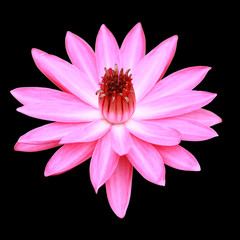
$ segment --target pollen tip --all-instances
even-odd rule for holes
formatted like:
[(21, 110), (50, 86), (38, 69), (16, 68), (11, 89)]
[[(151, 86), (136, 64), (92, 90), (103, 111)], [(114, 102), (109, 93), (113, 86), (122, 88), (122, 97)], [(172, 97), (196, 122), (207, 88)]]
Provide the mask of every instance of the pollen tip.
[(101, 94), (102, 95), (98, 98), (100, 99), (106, 96), (106, 94), (105, 93)]
[(102, 92), (105, 92), (101, 89), (100, 89), (98, 90), (97, 90), (95, 94), (97, 95)]
[(115, 71), (118, 75), (118, 68), (117, 64), (114, 65)]
[(104, 69), (106, 73), (107, 77), (108, 76), (110, 75), (108, 69), (105, 67)]

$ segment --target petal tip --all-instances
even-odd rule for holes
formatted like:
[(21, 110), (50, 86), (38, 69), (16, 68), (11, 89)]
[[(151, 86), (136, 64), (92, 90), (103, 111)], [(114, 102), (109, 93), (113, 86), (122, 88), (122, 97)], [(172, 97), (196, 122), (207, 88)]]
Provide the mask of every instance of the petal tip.
[(49, 54), (41, 50), (34, 48), (33, 47), (31, 51), (32, 57), (36, 65), (38, 66), (37, 63), (38, 65), (40, 61), (41, 62), (42, 59), (40, 59), (44, 56), (46, 56)]
[(15, 110), (21, 113), (23, 113), (23, 109), (22, 111), (23, 106), (21, 107), (19, 107)]
[(175, 39), (173, 40), (177, 41), (179, 37), (177, 36), (179, 35), (175, 35), (171, 37), (173, 38), (171, 39)]
[(212, 93), (212, 99), (213, 99), (217, 97), (217, 93)]
[(49, 166), (49, 162), (48, 162), (45, 168), (44, 172), (44, 176), (47, 177), (51, 175), (53, 175), (52, 171), (51, 171)]
[(17, 141), (13, 148), (15, 152), (16, 151), (20, 151), (18, 147), (18, 146), (19, 145)]
[(166, 183), (165, 179), (161, 179), (158, 183), (158, 185), (165, 186), (166, 184)]
[(47, 177), (51, 175), (52, 174), (47, 173), (49, 172), (44, 171), (44, 176)]
[(115, 211), (113, 212), (117, 215), (116, 216), (122, 219), (125, 217), (126, 211), (126, 210), (122, 211)]
[(49, 166), (52, 164), (47, 163), (47, 164), (44, 171), (44, 176), (47, 177), (51, 176), (56, 175), (56, 173), (53, 169), (53, 168)]
[(100, 27), (99, 32), (104, 31), (108, 31), (108, 29), (105, 24), (102, 24)]
[(68, 42), (68, 40), (71, 40), (77, 37), (75, 34), (70, 31), (67, 31), (65, 39), (66, 42)]
[(95, 182), (91, 176), (91, 173), (90, 175), (90, 179), (95, 192), (97, 195), (99, 188), (102, 186), (99, 186), (99, 184)]
[(17, 91), (18, 88), (11, 90), (10, 93), (15, 99), (17, 94), (18, 89)]
[(178, 35), (173, 35), (173, 36), (167, 39), (166, 41), (169, 41), (175, 45), (177, 44), (178, 40)]
[(138, 29), (142, 30), (142, 26), (141, 22), (138, 22), (135, 26), (135, 28), (139, 28)]
[(99, 187), (98, 186), (94, 186), (95, 193), (98, 194)]
[(33, 57), (41, 56), (47, 54), (45, 52), (36, 48), (32, 48), (31, 51)]
[(192, 171), (201, 171), (201, 168), (199, 164), (196, 164), (192, 169)]

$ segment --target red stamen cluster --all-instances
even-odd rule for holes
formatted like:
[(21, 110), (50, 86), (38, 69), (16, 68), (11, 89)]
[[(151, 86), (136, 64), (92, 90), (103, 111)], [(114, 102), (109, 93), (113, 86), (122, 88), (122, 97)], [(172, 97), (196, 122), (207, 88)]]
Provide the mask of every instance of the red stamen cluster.
[(101, 98), (106, 96), (112, 97), (112, 101), (114, 101), (116, 97), (117, 94), (120, 94), (128, 103), (129, 99), (127, 97), (128, 93), (130, 92), (134, 93), (133, 89), (132, 78), (131, 79), (132, 74), (128, 75), (128, 74), (130, 70), (129, 68), (124, 74), (123, 71), (123, 67), (120, 71), (120, 73), (118, 73), (118, 68), (116, 64), (115, 65), (115, 70), (105, 68), (105, 72), (106, 72), (100, 85), (102, 85), (100, 90), (97, 91), (96, 94), (100, 93), (99, 97)]
[(135, 96), (132, 81), (132, 77), (131, 79), (132, 74), (128, 75), (130, 70), (129, 68), (124, 74), (123, 67), (119, 72), (116, 63), (114, 70), (105, 68), (105, 74), (102, 78), (102, 82), (99, 83), (101, 87), (95, 94), (99, 94), (99, 106), (102, 111), (103, 116), (109, 121), (115, 123), (120, 123), (125, 121), (129, 119), (134, 112), (135, 104)]

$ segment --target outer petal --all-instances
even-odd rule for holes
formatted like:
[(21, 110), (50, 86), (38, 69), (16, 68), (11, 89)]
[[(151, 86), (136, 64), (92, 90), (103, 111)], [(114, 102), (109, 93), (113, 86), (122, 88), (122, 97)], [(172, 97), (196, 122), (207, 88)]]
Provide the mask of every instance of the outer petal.
[[(153, 120), (148, 121), (150, 125), (151, 124), (156, 124), (159, 126), (172, 128), (177, 130), (181, 135), (182, 140), (189, 141), (201, 141), (210, 139), (214, 137), (219, 136), (218, 135), (214, 130), (207, 126), (196, 121), (189, 119), (178, 117), (171, 117), (173, 118), (169, 118)], [(158, 145), (162, 145), (164, 144), (160, 144)]]
[(28, 132), (19, 138), (18, 142), (34, 144), (38, 144), (47, 143), (54, 141), (60, 141), (62, 137), (73, 130), (81, 125), (81, 123), (75, 124), (77, 123), (62, 123), (57, 122), (53, 123), (50, 123), (34, 129)]
[(89, 81), (85, 74), (81, 72), (78, 68), (67, 62), (53, 55), (51, 55), (36, 49), (32, 49), (32, 54), (35, 62), (38, 68), (54, 83), (63, 90), (72, 93), (87, 103), (97, 108), (98, 108), (98, 99), (94, 94), (96, 90), (96, 85)]
[(77, 104), (73, 102), (43, 102), (39, 103), (22, 106), (16, 110), (24, 114), (32, 117), (50, 121), (69, 122), (87, 122), (101, 119), (100, 111), (86, 104), (85, 105), (81, 104)]
[(164, 185), (165, 183), (165, 169), (164, 164), (162, 158), (158, 152), (152, 145), (137, 138), (133, 136), (132, 137), (133, 141), (133, 145), (131, 149), (126, 156), (128, 156), (127, 157), (131, 163), (142, 176), (149, 181), (154, 183)]
[(96, 142), (91, 142), (89, 143), (82, 143), (68, 144), (61, 147), (52, 157), (47, 164), (45, 170), (44, 175), (47, 176), (60, 174), (69, 170), (73, 168), (86, 160), (91, 157), (93, 151), (96, 144)]
[(107, 180), (106, 185), (106, 190), (109, 203), (112, 209), (118, 217), (123, 218), (125, 215), (129, 202), (131, 193), (132, 179), (133, 168), (131, 164), (125, 156), (121, 156), (119, 160), (118, 164), (114, 172), (111, 177)]
[(68, 102), (74, 102), (85, 105), (80, 99), (75, 96), (58, 90), (46, 88), (38, 87), (21, 87), (15, 89), (11, 91), (11, 93), (18, 101), (24, 105), (29, 104), (39, 103), (45, 101), (55, 101), (55, 102), (59, 101), (63, 102), (67, 101)]
[(132, 140), (132, 138), (129, 132), (125, 126), (124, 124), (118, 124), (116, 125), (112, 125), (111, 132), (110, 131), (111, 137), (111, 145), (113, 149), (117, 154), (121, 156), (127, 154), (131, 148), (133, 143)]
[(203, 79), (207, 73), (211, 68), (202, 66), (198, 66), (196, 67), (191, 67), (183, 69), (172, 74), (163, 79), (156, 84), (154, 86), (144, 98), (142, 101), (144, 102), (151, 101), (155, 98), (157, 98), (169, 95), (185, 90), (191, 90), (197, 86)]
[(136, 102), (138, 102), (146, 95), (159, 79), (161, 79), (168, 67), (174, 55), (176, 48), (177, 41), (178, 37), (177, 36), (173, 36), (160, 44), (145, 56), (137, 65), (132, 71), (133, 79), (134, 90), (136, 95)]
[(140, 60), (144, 57), (146, 48), (146, 45), (144, 33), (142, 28), (141, 23), (137, 23), (131, 30), (127, 35), (124, 40), (122, 44), (120, 49), (121, 57), (121, 64), (123, 68), (125, 71), (130, 68), (131, 69), (133, 69)]
[(180, 115), (191, 112), (200, 108), (206, 105), (212, 101), (217, 95), (217, 94), (207, 92), (199, 91), (184, 91), (177, 94), (155, 99), (146, 103), (139, 103), (132, 117), (138, 119), (155, 119), (175, 116)]
[(179, 144), (181, 140), (181, 134), (177, 131), (173, 129), (167, 127), (166, 124), (163, 128), (160, 124), (154, 124), (154, 122), (143, 121), (129, 120), (126, 124), (126, 126), (132, 134), (141, 139), (147, 142), (149, 142), (155, 144), (168, 146), (175, 145)]
[(99, 88), (98, 83), (99, 82), (95, 54), (93, 50), (83, 39), (72, 33), (68, 31), (66, 37), (66, 49), (69, 57), (72, 63), (76, 66), (85, 74), (88, 79), (96, 88), (97, 89)]
[(208, 110), (204, 109), (199, 109), (194, 111), (178, 116), (182, 118), (191, 119), (197, 121), (200, 123), (204, 124), (208, 126), (212, 126), (214, 125), (222, 122), (222, 119), (214, 113)]
[(100, 138), (106, 134), (110, 129), (112, 125), (105, 120), (100, 120), (89, 123), (87, 123), (79, 125), (80, 126), (74, 129), (74, 130), (70, 132), (65, 136), (64, 136), (60, 142), (61, 144), (79, 142), (88, 142), (96, 140)]
[(36, 144), (25, 143), (21, 142), (17, 142), (14, 147), (15, 152), (16, 151), (29, 152), (34, 152), (41, 151), (53, 148), (59, 146), (59, 141), (52, 141), (52, 142)]
[(120, 156), (116, 154), (111, 147), (110, 137), (109, 133), (105, 135), (105, 136), (98, 140), (97, 144), (93, 153), (90, 165), (90, 176), (92, 184), (97, 194), (98, 189), (108, 180), (115, 170), (116, 167), (118, 163), (119, 157)]
[(99, 82), (104, 75), (105, 73), (104, 68), (106, 67), (107, 69), (110, 68), (114, 69), (114, 65), (117, 64), (120, 69), (119, 49), (117, 42), (113, 35), (105, 25), (103, 24), (101, 27), (97, 36), (96, 43), (95, 51), (97, 64), (99, 76)]
[(193, 155), (181, 146), (177, 145), (178, 146), (171, 146), (167, 147), (163, 146), (155, 146), (156, 150), (159, 152), (162, 157), (165, 164), (177, 169), (181, 170), (192, 171), (200, 171), (200, 167), (197, 161)]

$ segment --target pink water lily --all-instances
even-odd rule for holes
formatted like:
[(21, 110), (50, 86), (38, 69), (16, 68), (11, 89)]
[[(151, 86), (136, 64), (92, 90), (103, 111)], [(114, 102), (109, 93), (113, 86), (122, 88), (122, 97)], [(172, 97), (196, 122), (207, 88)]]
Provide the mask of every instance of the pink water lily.
[(147, 180), (158, 185), (165, 185), (165, 164), (177, 169), (191, 171), (199, 171), (200, 167), (194, 156), (178, 144), (181, 140), (190, 141), (203, 141), (214, 137), (218, 134), (210, 127), (222, 121), (217, 115), (203, 108), (215, 98), (217, 94), (201, 91), (193, 90), (204, 78), (211, 67), (199, 66), (186, 68), (176, 72), (164, 78), (163, 77), (175, 53), (178, 37), (174, 36), (162, 42), (145, 56), (145, 39), (141, 24), (139, 22), (126, 36), (120, 48), (115, 38), (105, 25), (102, 25), (97, 35), (95, 51), (81, 38), (70, 32), (66, 36), (66, 49), (72, 64), (54, 56), (37, 49), (32, 49), (32, 56), (39, 70), (54, 83), (60, 90), (38, 87), (24, 87), (11, 90), (12, 95), (23, 105), (16, 110), (32, 117), (53, 122), (34, 129), (21, 136), (15, 146), (16, 151), (34, 152), (61, 146), (48, 162), (44, 172), (45, 176), (60, 174), (69, 170), (90, 158), (90, 178), (95, 191), (105, 184), (108, 201), (112, 209), (118, 217), (124, 218), (131, 194), (133, 167)]

